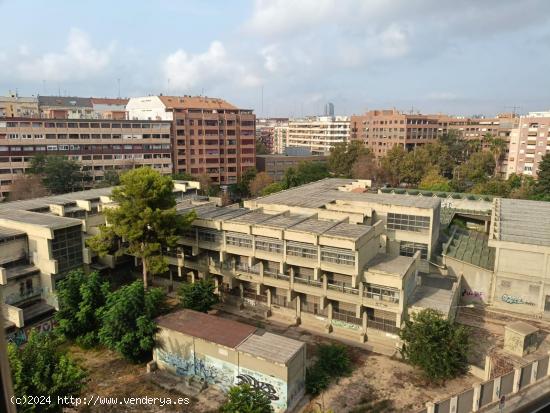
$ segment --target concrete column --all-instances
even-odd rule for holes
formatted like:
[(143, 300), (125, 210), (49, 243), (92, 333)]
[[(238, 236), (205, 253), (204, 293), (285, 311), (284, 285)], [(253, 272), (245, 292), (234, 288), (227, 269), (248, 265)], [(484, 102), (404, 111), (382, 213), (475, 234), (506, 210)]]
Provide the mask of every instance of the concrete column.
[(220, 294), (219, 285), (220, 284), (219, 279), (218, 277), (213, 277), (214, 284), (215, 288), (215, 293), (219, 295)]
[(183, 273), (182, 275), (182, 271), (183, 267), (179, 267), (178, 265), (177, 269), (178, 273), (178, 277), (182, 277)]
[(514, 371), (513, 388), (512, 392), (515, 393), (517, 393), (518, 392), (520, 387), (521, 375), (522, 369), (520, 368), (515, 368)]
[(291, 266), (290, 269), (290, 289), (293, 290), (294, 286), (294, 267)]
[(328, 333), (332, 332), (332, 322), (333, 310), (333, 306), (331, 301), (329, 301), (327, 307), (327, 311), (328, 323), (326, 327), (325, 326), (327, 334)]
[(426, 405), (426, 412), (429, 413), (435, 413), (435, 404), (432, 402), (427, 402)]
[(362, 327), (365, 334), (367, 333), (368, 321), (367, 311), (366, 308), (365, 308), (362, 315)]
[(241, 300), (245, 299), (244, 298), (244, 287), (243, 283), (239, 283), (239, 292)]
[(266, 291), (267, 303), (266, 303), (268, 308), (270, 309), (271, 308), (272, 296), (271, 288), (267, 288)]
[(299, 325), (301, 321), (301, 296), (302, 295), (298, 294), (296, 296), (296, 324)]
[[(322, 277), (322, 283), (324, 295), (326, 296), (327, 292), (327, 290), (328, 278), (326, 274), (323, 274)], [(549, 364), (550, 366), (550, 363)]]
[(263, 285), (264, 279), (264, 261), (262, 260), (259, 261), (260, 275), (260, 280)]
[(358, 275), (354, 274), (352, 276), (352, 287), (355, 288), (356, 288), (357, 284), (357, 276)]
[(538, 368), (539, 361), (537, 360), (535, 360), (532, 364), (531, 375), (530, 379), (530, 383), (534, 383), (536, 380)]
[[(545, 376), (550, 376), (550, 359), (549, 361), (546, 373), (545, 372)], [(548, 351), (548, 355), (550, 356), (550, 351)]]
[(450, 401), (449, 411), (452, 413), (456, 413), (457, 409), (458, 401), (458, 396), (453, 396), (450, 400)]
[(356, 318), (361, 318), (361, 314), (362, 306), (361, 304), (357, 304), (356, 307)]
[(481, 394), (481, 385), (479, 384), (474, 384), (473, 387), (473, 400), (472, 411), (476, 413), (479, 409), (480, 400)]
[(196, 279), (195, 271), (191, 271), (191, 283), (194, 284)]
[(490, 356), (488, 354), (485, 358), (484, 375), (485, 380), (489, 380), (491, 374), (492, 366), (492, 361)]
[(492, 401), (497, 401), (499, 400), (501, 391), (500, 392), (501, 382), (501, 377), (496, 377), (494, 380), (493, 390), (493, 394)]
[(360, 282), (358, 288), (359, 286), (359, 297), (362, 302), (364, 290), (364, 283), (362, 282)]

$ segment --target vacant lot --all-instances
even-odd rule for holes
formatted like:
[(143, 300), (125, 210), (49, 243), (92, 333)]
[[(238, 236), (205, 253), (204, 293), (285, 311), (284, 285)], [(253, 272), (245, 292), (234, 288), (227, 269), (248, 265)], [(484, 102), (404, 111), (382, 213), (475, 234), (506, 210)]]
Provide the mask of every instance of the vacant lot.
[[(102, 397), (148, 397), (169, 398), (175, 403), (178, 398), (186, 396), (176, 392), (165, 390), (150, 381), (144, 364), (133, 364), (128, 362), (115, 353), (106, 349), (94, 350), (83, 350), (76, 346), (70, 346), (69, 352), (88, 372), (88, 382), (83, 392), (83, 397), (97, 396)], [(141, 405), (119, 405), (85, 406), (81, 407), (76, 411), (83, 412), (174, 412), (197, 413), (218, 412), (217, 404), (208, 396), (209, 392), (201, 394), (199, 398), (191, 398), (190, 404), (186, 406), (169, 406), (151, 405), (147, 406)]]

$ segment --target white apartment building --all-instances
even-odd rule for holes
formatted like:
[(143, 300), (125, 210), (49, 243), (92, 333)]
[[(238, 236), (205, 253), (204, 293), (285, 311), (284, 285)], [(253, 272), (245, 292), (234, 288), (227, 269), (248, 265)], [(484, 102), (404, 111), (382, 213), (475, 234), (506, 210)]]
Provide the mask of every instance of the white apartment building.
[(344, 116), (325, 116), (321, 117), (313, 117), (302, 119), (289, 120), (286, 147), (305, 147), (310, 149), (312, 154), (317, 155), (323, 155), (328, 154), (331, 148), (338, 143), (348, 142), (350, 138), (350, 117)]
[(283, 154), (287, 146), (287, 139), (289, 127), (287, 123), (283, 125), (278, 125), (274, 127), (273, 150), (273, 154)]
[(507, 179), (512, 174), (523, 174), (535, 177), (537, 176), (538, 165), (542, 158), (550, 149), (550, 111), (545, 111), (541, 112), (530, 112), (528, 115), (520, 117), (519, 126), (511, 130), (506, 175)]

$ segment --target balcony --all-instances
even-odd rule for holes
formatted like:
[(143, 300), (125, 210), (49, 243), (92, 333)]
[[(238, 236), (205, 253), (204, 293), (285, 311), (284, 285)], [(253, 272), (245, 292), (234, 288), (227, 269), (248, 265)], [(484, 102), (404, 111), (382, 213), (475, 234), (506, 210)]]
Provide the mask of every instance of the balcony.
[(27, 290), (22, 293), (15, 293), (7, 295), (4, 300), (5, 304), (12, 305), (16, 306), (16, 305), (26, 301), (40, 297), (42, 293), (42, 288), (35, 288)]
[(302, 277), (294, 276), (293, 279), (294, 283), (296, 283), (308, 285), (320, 288), (322, 288), (322, 282), (312, 279), (309, 277)]

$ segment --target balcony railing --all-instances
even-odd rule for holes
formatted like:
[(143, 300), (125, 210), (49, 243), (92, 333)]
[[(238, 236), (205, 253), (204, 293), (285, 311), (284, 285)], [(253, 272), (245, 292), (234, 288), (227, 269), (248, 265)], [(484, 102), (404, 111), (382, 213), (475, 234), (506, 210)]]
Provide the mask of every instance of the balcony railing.
[(317, 287), (322, 288), (322, 282), (312, 279), (309, 277), (300, 277), (294, 276), (293, 280), (297, 283), (309, 285)]
[(279, 279), (287, 281), (290, 280), (290, 276), (285, 274), (283, 274), (277, 271), (266, 269), (264, 269), (264, 276), (266, 276), (272, 278)]
[(396, 297), (391, 295), (376, 293), (370, 292), (365, 290), (362, 295), (367, 298), (380, 301), (384, 301), (394, 303), (399, 303), (399, 297)]
[(256, 274), (260, 274), (260, 268), (255, 266), (250, 266), (246, 264), (237, 264), (236, 267), (236, 271), (240, 271), (245, 272)]
[(358, 295), (359, 293), (359, 289), (346, 285), (348, 284), (340, 283), (336, 284), (328, 283), (327, 288), (331, 290), (341, 292), (347, 294)]
[(42, 290), (41, 288), (36, 288), (34, 289), (25, 291), (23, 294), (19, 293), (14, 293), (9, 295), (5, 297), (5, 303), (10, 305), (14, 305), (23, 301), (41, 296)]

